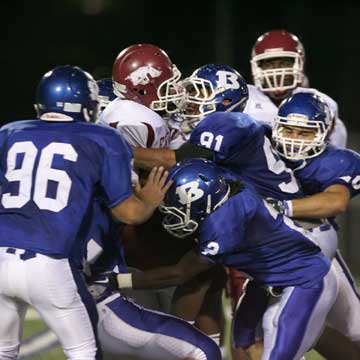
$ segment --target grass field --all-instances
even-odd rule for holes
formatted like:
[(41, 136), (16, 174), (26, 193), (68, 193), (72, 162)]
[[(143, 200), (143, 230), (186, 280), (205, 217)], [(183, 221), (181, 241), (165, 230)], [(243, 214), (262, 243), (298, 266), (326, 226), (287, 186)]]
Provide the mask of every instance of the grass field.
[[(30, 311), (28, 314), (24, 329), (23, 335), (23, 339), (27, 339), (37, 333), (43, 332), (46, 328), (43, 322), (39, 319), (34, 311)], [(21, 359), (32, 360), (64, 360), (65, 357), (60, 347), (55, 347), (48, 351), (35, 356), (27, 357), (21, 357)], [(310, 351), (306, 356), (306, 360), (324, 360), (324, 358), (314, 351)], [(227, 318), (227, 324), (226, 335), (229, 339), (229, 334), (230, 324)], [(357, 280), (358, 288), (360, 285), (360, 276)], [(227, 311), (226, 314), (230, 314), (230, 311)]]

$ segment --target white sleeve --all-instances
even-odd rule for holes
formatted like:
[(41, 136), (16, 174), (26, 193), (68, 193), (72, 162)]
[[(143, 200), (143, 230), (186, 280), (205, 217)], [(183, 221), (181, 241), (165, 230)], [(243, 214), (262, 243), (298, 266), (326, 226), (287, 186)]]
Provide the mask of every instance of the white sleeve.
[(346, 148), (347, 142), (347, 130), (345, 125), (341, 119), (337, 118), (336, 119), (334, 128), (329, 138), (329, 143), (337, 147), (342, 148)]
[(130, 145), (135, 146), (143, 147), (144, 148), (151, 147), (154, 137), (155, 136), (150, 134), (154, 134), (154, 130), (152, 129), (151, 125), (147, 124), (147, 125), (142, 123), (136, 124), (127, 124), (123, 125), (119, 122), (116, 127), (128, 142)]

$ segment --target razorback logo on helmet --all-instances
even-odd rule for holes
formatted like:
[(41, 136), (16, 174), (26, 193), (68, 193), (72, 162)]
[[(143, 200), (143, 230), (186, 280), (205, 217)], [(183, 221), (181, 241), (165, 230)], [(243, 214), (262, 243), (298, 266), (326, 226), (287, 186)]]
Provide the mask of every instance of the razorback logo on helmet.
[(150, 77), (155, 78), (159, 77), (162, 73), (162, 71), (156, 69), (149, 65), (147, 65), (139, 68), (133, 72), (128, 75), (125, 79), (126, 80), (130, 80), (133, 85), (136, 86), (140, 84), (140, 85), (144, 85), (149, 84), (151, 80)]

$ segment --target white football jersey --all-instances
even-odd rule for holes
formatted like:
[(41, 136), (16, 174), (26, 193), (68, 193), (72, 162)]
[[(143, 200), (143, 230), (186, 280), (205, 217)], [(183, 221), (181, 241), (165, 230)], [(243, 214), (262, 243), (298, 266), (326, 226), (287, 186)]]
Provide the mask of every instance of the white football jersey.
[[(168, 147), (172, 135), (165, 121), (154, 111), (134, 101), (118, 98), (109, 103), (108, 105), (100, 115), (99, 120), (99, 124), (109, 125), (112, 127), (117, 129), (124, 137), (130, 145), (146, 148), (164, 148)], [(133, 167), (132, 176), (132, 183), (134, 184), (139, 181), (138, 170)]]
[[(263, 122), (272, 127), (274, 123), (274, 119), (277, 114), (278, 110), (277, 106), (272, 101), (269, 97), (262, 92), (254, 85), (248, 85), (249, 95), (249, 99), (243, 112), (259, 121)], [(309, 92), (314, 93), (322, 97), (329, 107), (333, 117), (335, 118), (335, 126), (333, 131), (330, 136), (329, 141), (331, 144), (342, 148), (346, 148), (347, 137), (347, 133), (345, 125), (338, 117), (338, 105), (331, 97), (315, 89), (299, 87), (293, 90), (293, 94), (300, 92)]]
[(119, 130), (119, 131), (131, 145), (146, 148), (163, 148), (168, 147), (170, 141), (171, 135), (170, 131), (165, 121), (154, 111), (134, 101), (117, 98), (110, 103), (100, 115), (99, 123), (109, 125)]
[(189, 139), (190, 135), (191, 134), (184, 134), (181, 127), (183, 119), (176, 113), (172, 113), (174, 114), (168, 114), (164, 116), (164, 119), (171, 132), (171, 136), (169, 146), (169, 148), (175, 150), (179, 148)]

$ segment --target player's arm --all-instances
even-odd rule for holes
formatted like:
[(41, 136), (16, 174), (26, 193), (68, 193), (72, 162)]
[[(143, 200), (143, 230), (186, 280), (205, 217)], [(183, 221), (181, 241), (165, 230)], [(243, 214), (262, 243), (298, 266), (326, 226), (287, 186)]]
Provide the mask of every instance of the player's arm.
[(148, 220), (155, 210), (161, 203), (167, 191), (172, 184), (172, 181), (166, 182), (168, 174), (162, 167), (158, 168), (154, 167), (150, 173), (147, 181), (142, 188), (138, 183), (135, 189), (135, 193), (110, 209), (116, 219), (124, 223), (132, 225), (140, 224)]
[(350, 199), (350, 192), (346, 186), (339, 184), (334, 184), (325, 189), (323, 192), (301, 199), (295, 199), (290, 201), (286, 201), (287, 205), (287, 211), (284, 212), (291, 217), (298, 218), (323, 218), (335, 216), (345, 212), (348, 206)]
[(147, 169), (151, 168), (155, 166), (162, 166), (166, 168), (169, 168), (173, 166), (178, 162), (186, 159), (195, 158), (204, 158), (210, 160), (214, 160), (214, 154), (211, 150), (186, 142), (180, 148), (176, 150), (166, 149), (152, 149), (137, 147), (133, 147), (134, 162), (135, 166), (142, 168)]
[(114, 274), (112, 285), (119, 289), (123, 288), (144, 289), (154, 289), (180, 285), (194, 276), (214, 266), (214, 264), (192, 250), (185, 254), (178, 263), (174, 265), (161, 267), (145, 271), (132, 273), (133, 274)]

